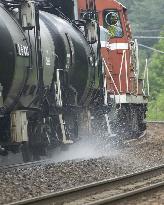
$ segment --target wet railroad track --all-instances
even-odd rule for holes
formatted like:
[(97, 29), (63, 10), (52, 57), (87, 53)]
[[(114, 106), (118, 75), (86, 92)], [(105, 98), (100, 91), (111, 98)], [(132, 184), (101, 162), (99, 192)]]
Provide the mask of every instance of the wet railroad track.
[(164, 124), (164, 121), (147, 121), (147, 123), (154, 124)]
[(13, 169), (17, 168), (22, 169), (30, 167), (40, 166), (48, 164), (53, 163), (53, 160), (49, 159), (45, 159), (47, 160), (31, 161), (33, 162), (20, 163), (5, 165), (0, 165), (0, 171), (4, 171), (6, 170)]
[(59, 205), (63, 204), (72, 205), (90, 205), (109, 204), (113, 202), (116, 202), (120, 200), (146, 192), (153, 190), (155, 190), (160, 187), (164, 187), (164, 165), (156, 167), (139, 172), (107, 180), (105, 180), (70, 189), (63, 191), (49, 194), (25, 200), (12, 203), (9, 205), (21, 205), (25, 204), (34, 205)]

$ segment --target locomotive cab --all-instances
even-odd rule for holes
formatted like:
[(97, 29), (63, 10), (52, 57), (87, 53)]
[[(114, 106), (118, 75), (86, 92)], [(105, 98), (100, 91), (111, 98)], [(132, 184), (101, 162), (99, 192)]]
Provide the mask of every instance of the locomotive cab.
[[(105, 57), (106, 65), (107, 65), (112, 76), (116, 86), (112, 84), (107, 84), (107, 89), (110, 93), (111, 94), (117, 93), (119, 90), (119, 93), (127, 93), (134, 92), (134, 89), (132, 92), (132, 88), (131, 81), (129, 78), (131, 72), (129, 68), (130, 62), (130, 48), (131, 34), (130, 29), (127, 25), (126, 8), (124, 7), (119, 8), (117, 4), (117, 7), (113, 5), (113, 7), (111, 8), (104, 9), (102, 12), (102, 19), (103, 27), (105, 27), (108, 31), (110, 36), (109, 49), (103, 49), (103, 53)], [(108, 60), (106, 59), (110, 59), (110, 63)], [(111, 78), (108, 75), (107, 78)], [(130, 76), (133, 77), (135, 76)], [(116, 88), (117, 85), (117, 90)]]
[(104, 22), (103, 26), (107, 29), (110, 34), (111, 38), (119, 38), (123, 37), (123, 31), (122, 24), (120, 18), (119, 12), (116, 10), (106, 9), (108, 10), (104, 10), (103, 17)]

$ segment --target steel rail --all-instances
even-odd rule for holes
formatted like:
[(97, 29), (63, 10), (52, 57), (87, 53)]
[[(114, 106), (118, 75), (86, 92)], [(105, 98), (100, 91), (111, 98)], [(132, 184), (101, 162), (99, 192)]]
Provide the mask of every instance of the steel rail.
[(95, 202), (88, 203), (87, 205), (100, 205), (110, 203), (116, 202), (124, 199), (127, 198), (141, 194), (147, 192), (154, 190), (160, 187), (163, 187), (164, 186), (164, 182), (158, 182), (160, 183), (156, 183), (152, 185), (149, 185), (145, 187), (134, 190), (124, 193), (120, 194), (110, 197), (106, 198), (107, 199), (102, 199), (98, 200)]
[[(27, 204), (32, 205), (43, 205), (50, 204), (48, 205), (64, 204), (66, 201), (69, 205), (69, 202), (73, 202), (77, 200), (79, 200), (85, 197), (88, 197), (88, 193), (90, 193), (89, 196), (94, 196), (95, 193), (104, 192), (101, 190), (105, 190), (105, 187), (109, 189), (108, 185), (109, 186), (118, 185), (118, 187), (121, 186), (120, 183), (130, 183), (129, 180), (135, 181), (139, 180), (144, 179), (148, 184), (148, 186), (141, 187), (137, 189), (136, 189), (113, 195), (110, 197), (103, 197), (103, 199), (98, 199), (94, 198), (95, 200), (92, 199), (91, 202), (85, 203), (82, 204), (92, 205), (105, 204), (105, 203), (114, 201), (123, 198), (134, 195), (135, 194), (147, 191), (159, 187), (164, 186), (164, 180), (162, 175), (162, 181), (155, 182), (152, 184), (148, 183), (147, 179), (151, 178), (156, 177), (161, 175), (160, 173), (164, 174), (164, 164), (162, 165), (138, 172), (134, 172), (134, 173), (110, 179), (92, 183), (81, 186), (63, 191), (48, 194), (36, 197), (15, 202), (8, 204), (9, 205), (23, 205)], [(132, 184), (127, 184), (130, 185)], [(111, 191), (112, 187), (110, 190)]]
[(54, 163), (54, 161), (50, 159), (45, 159), (47, 160), (42, 160), (29, 162), (25, 163), (12, 164), (6, 165), (0, 165), (0, 171), (3, 170), (17, 168), (24, 168), (32, 166), (46, 165), (47, 164)]
[(151, 123), (154, 124), (152, 123), (160, 124), (164, 124), (164, 121), (147, 121), (147, 123)]

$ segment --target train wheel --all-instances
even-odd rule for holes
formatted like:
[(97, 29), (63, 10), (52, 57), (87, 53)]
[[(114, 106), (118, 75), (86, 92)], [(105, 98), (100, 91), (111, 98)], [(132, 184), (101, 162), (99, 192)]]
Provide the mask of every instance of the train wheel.
[(33, 161), (37, 161), (41, 160), (41, 155), (40, 157), (41, 151), (39, 147), (35, 147), (35, 149), (34, 147), (32, 151), (33, 157)]
[(32, 161), (32, 153), (29, 146), (28, 142), (23, 142), (23, 143), (21, 147), (22, 156), (23, 160), (25, 163), (28, 162)]

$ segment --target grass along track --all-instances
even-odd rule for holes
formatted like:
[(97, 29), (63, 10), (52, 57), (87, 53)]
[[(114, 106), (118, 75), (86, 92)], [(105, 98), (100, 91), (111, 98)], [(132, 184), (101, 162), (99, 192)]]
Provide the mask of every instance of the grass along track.
[(45, 195), (38, 197), (33, 198), (12, 203), (9, 205), (21, 205), (25, 204), (34, 205), (57, 205), (61, 204), (74, 205), (95, 205), (111, 203), (121, 199), (141, 193), (155, 189), (164, 186), (164, 165), (156, 167), (139, 172), (124, 176), (98, 182), (74, 188), (59, 192)]

